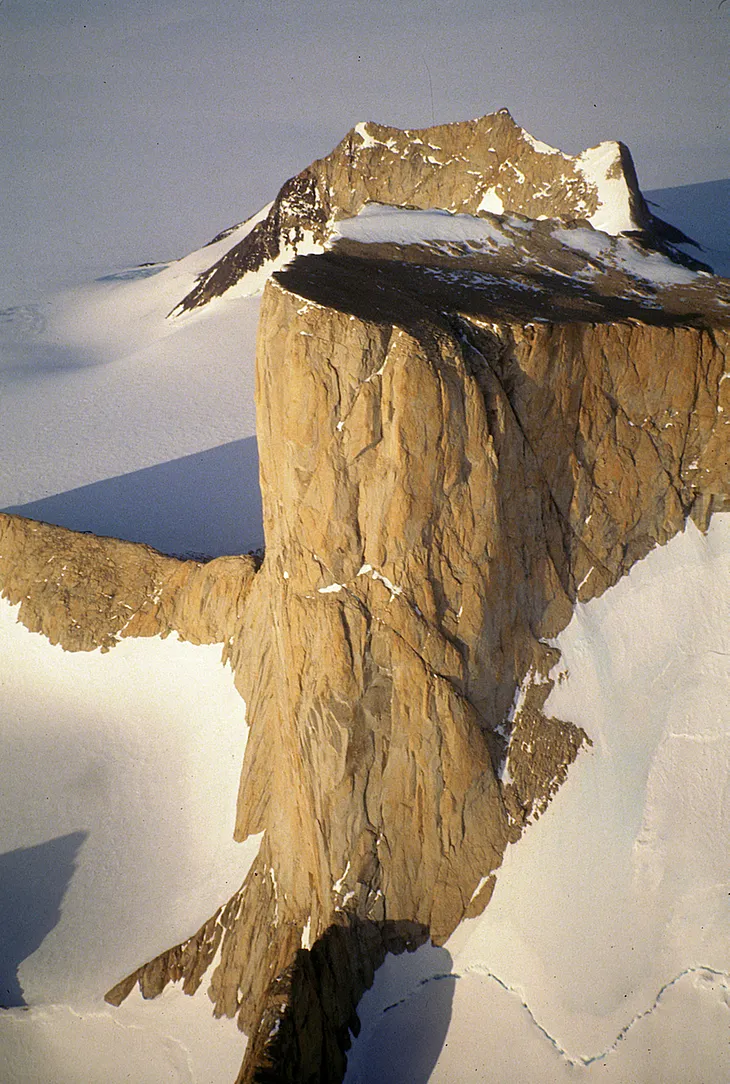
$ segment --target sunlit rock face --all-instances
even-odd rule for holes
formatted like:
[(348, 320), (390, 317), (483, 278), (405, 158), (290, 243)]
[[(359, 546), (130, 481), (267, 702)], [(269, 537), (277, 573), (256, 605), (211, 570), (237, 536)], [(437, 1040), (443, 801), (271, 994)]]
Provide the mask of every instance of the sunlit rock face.
[(487, 216), (491, 214), (518, 214), (533, 219), (581, 220), (608, 234), (630, 232), (663, 249), (689, 239), (651, 214), (641, 194), (629, 149), (620, 142), (605, 142), (574, 157), (532, 138), (504, 109), (475, 120), (406, 131), (370, 122), (358, 124), (327, 157), (318, 160), (285, 183), (268, 212), (247, 236), (201, 274), (198, 283), (174, 311), (180, 312), (202, 305), (236, 286), (244, 290), (260, 286), (260, 274), (299, 254), (324, 248), (336, 230), (336, 223), (359, 213), (369, 203)]
[(205, 981), (217, 1015), (236, 1016), (250, 1039), (239, 1080), (342, 1080), (358, 1000), (386, 954), (442, 943), (489, 904), (503, 855), (544, 811), (592, 740), (590, 728), (545, 710), (559, 651), (549, 643), (570, 623), (576, 604), (601, 595), (692, 518), (701, 530), (728, 505), (728, 284), (668, 259), (639, 192), (625, 148), (607, 144), (574, 159), (536, 143), (502, 112), (476, 121), (411, 132), (360, 124), (333, 153), (287, 184), (267, 215), (207, 272), (179, 307), (192, 309), (267, 274), (257, 344), (257, 423), (266, 550), (261, 567), (249, 557), (180, 563), (140, 547), (63, 532), (12, 517), (2, 519), (2, 591), (20, 607), (20, 620), (70, 650), (112, 649), (121, 637), (176, 633), (194, 643), (221, 643), (246, 706), (250, 731), (240, 778), (235, 833), (238, 840), (264, 835), (243, 886), (183, 942), (137, 968), (107, 994), (116, 1005), (138, 984), (147, 998), (178, 980), (193, 994)]

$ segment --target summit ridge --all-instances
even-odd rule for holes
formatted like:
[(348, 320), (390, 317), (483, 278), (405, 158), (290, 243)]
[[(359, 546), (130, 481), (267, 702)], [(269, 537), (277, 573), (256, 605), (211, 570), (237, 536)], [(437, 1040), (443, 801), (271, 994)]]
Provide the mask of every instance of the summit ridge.
[(693, 265), (675, 246), (690, 239), (652, 215), (641, 193), (630, 152), (622, 142), (605, 142), (573, 157), (534, 139), (516, 123), (507, 109), (477, 119), (406, 131), (369, 121), (357, 124), (327, 157), (317, 160), (283, 185), (268, 211), (246, 236), (202, 274), (195, 286), (172, 312), (178, 314), (200, 306), (236, 286), (249, 291), (261, 288), (260, 273), (265, 269), (274, 270), (298, 255), (325, 249), (340, 221), (357, 215), (369, 203), (423, 210), (434, 209), (476, 216), (515, 214), (534, 220), (555, 219), (568, 223), (581, 222), (612, 235), (628, 232), (645, 244)]

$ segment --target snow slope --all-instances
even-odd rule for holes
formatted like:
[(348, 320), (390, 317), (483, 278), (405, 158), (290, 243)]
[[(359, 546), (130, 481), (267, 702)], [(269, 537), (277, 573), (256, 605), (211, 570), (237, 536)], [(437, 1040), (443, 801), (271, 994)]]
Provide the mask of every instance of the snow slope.
[[(474, 252), (494, 253), (501, 249), (516, 249), (522, 264), (528, 268), (536, 259), (522, 248), (534, 227), (532, 220), (510, 215), (488, 218), (437, 210), (413, 210), (372, 203), (367, 205), (355, 217), (337, 222), (332, 240), (333, 244), (340, 238), (368, 244), (389, 243), (404, 245), (426, 245), (437, 248), (444, 244), (459, 244)], [(564, 247), (586, 254), (606, 268), (612, 268), (642, 281), (661, 286), (689, 284), (698, 281), (698, 273), (677, 264), (661, 253), (646, 250), (630, 238), (613, 235), (612, 231), (568, 226), (552, 229), (552, 238)], [(589, 271), (575, 276), (589, 278), (597, 274), (597, 266), (592, 266)]]
[(681, 246), (682, 250), (712, 266), (716, 273), (730, 278), (730, 179), (726, 179), (698, 184), (649, 191), (644, 194), (653, 212), (666, 221), (678, 227), (688, 236), (701, 245), (701, 252), (691, 246)]
[(0, 599), (0, 656), (3, 660), (0, 701), (3, 724), (3, 755), (0, 761), (0, 857), (3, 939), (0, 951), (2, 1003), (19, 1007), (0, 1014), (0, 1079), (18, 1081), (129, 1080), (130, 1063), (118, 1061), (122, 1031), (129, 1028), (143, 1063), (153, 1047), (187, 1062), (181, 1051), (209, 1032), (213, 1041), (229, 1045), (236, 1067), (232, 1075), (174, 1076), (173, 1080), (231, 1080), (243, 1057), (244, 1039), (230, 1021), (214, 1027), (204, 984), (192, 1002), (177, 990), (145, 1014), (133, 1002), (117, 1011), (103, 1003), (104, 992), (143, 962), (190, 936), (239, 888), (259, 847), (259, 836), (237, 845), (232, 838), (238, 781), (247, 735), (244, 703), (235, 689), (231, 672), (220, 664), (220, 646), (195, 647), (174, 638), (126, 639), (109, 652), (68, 653), (17, 623), (16, 608)]
[[(430, 947), (382, 967), (359, 1009), (364, 1027), (351, 1055), (347, 1083), (483, 1080), (551, 1082), (600, 1080), (620, 1084), (706, 1084), (727, 1078), (730, 1025), (730, 926), (728, 908), (730, 857), (730, 624), (730, 516), (715, 516), (705, 537), (689, 521), (684, 533), (650, 554), (608, 593), (576, 608), (572, 621), (555, 642), (562, 654), (546, 711), (584, 726), (594, 745), (581, 753), (547, 812), (506, 853), (491, 903), (479, 918), (465, 921), (446, 944), (451, 968)], [(422, 1047), (439, 1030), (446, 1037), (432, 1064), (421, 1071)]]
[[(258, 548), (263, 544), (255, 437), (254, 360), (259, 297), (225, 299), (187, 317), (167, 320), (168, 313), (192, 287), (198, 275), (252, 228), (265, 210), (218, 241), (167, 266), (131, 269), (50, 299), (41, 306), (18, 306), (0, 313), (0, 507), (74, 528), (146, 542), (172, 553), (196, 552), (216, 555)], [(222, 459), (230, 477), (240, 476), (239, 506), (221, 498), (211, 504), (208, 496), (229, 480), (219, 476)], [(154, 506), (161, 492), (168, 494), (166, 514), (155, 517)], [(120, 490), (127, 509), (120, 528)], [(166, 526), (177, 521), (179, 528), (168, 537)], [(78, 494), (75, 490), (94, 484), (98, 489)], [(190, 471), (192, 455), (198, 456), (196, 471)], [(160, 466), (159, 474), (138, 473)]]

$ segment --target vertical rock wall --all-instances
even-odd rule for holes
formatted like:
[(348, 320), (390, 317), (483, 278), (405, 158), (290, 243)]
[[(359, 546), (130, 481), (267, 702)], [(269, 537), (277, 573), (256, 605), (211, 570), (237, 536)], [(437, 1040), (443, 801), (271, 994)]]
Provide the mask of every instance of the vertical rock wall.
[[(450, 314), (397, 326), (321, 306), (270, 284), (264, 299), (258, 353), (259, 432), (267, 553), (243, 614), (247, 633), (232, 654), (252, 725), (241, 781), (237, 835), (266, 831), (259, 864), (251, 873), (237, 924), (224, 937), (222, 962), (211, 983), (218, 1012), (239, 1012), (246, 1028), (256, 1027), (271, 984), (311, 945), (350, 923), (414, 922), (442, 942), (464, 915), (483, 909), (505, 846), (546, 803), (586, 736), (566, 722), (545, 719), (540, 710), (550, 685), (532, 687), (513, 726), (529, 738), (510, 750), (510, 784), (499, 784), (515, 690), (532, 673), (544, 676), (556, 658), (545, 642), (568, 622), (574, 602), (604, 591), (653, 546), (669, 539), (692, 513), (701, 524), (726, 501), (728, 483), (724, 367), (726, 336), (693, 329), (614, 324), (518, 325)], [(242, 1079), (252, 1079), (254, 1061), (275, 1058), (259, 1028)], [(295, 1011), (284, 997), (280, 1018)]]
[[(123, 636), (178, 632), (197, 642), (223, 641), (252, 723), (238, 800), (237, 837), (266, 832), (243, 888), (186, 942), (145, 965), (108, 995), (116, 1003), (138, 982), (147, 997), (180, 979), (192, 993), (220, 950), (210, 989), (216, 1014), (236, 1015), (251, 1038), (240, 1080), (339, 1079), (359, 997), (386, 952), (444, 940), (463, 917), (487, 905), (502, 853), (557, 790), (586, 736), (568, 722), (544, 718), (545, 677), (557, 657), (547, 642), (568, 622), (575, 602), (602, 593), (653, 547), (681, 530), (688, 514), (704, 527), (713, 511), (726, 508), (729, 494), (727, 332), (622, 322), (528, 323), (413, 305), (391, 320), (359, 298), (357, 313), (317, 303), (272, 282), (265, 292), (258, 346), (259, 438), (267, 550), (261, 571), (247, 558), (224, 558), (206, 565), (172, 561), (141, 547), (83, 536), (9, 517), (0, 517), (0, 573), (4, 594), (21, 603), (20, 620), (70, 649), (110, 648)], [(511, 735), (509, 777), (501, 775)], [(515, 714), (512, 703), (520, 686), (525, 693)]]

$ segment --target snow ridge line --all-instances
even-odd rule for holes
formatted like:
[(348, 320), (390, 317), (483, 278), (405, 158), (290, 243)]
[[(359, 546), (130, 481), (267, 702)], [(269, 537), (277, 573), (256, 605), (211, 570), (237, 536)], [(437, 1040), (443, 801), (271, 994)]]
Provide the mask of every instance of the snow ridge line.
[(708, 975), (715, 979), (720, 979), (727, 989), (730, 989), (730, 972), (724, 972), (708, 967), (700, 966), (685, 969), (673, 978), (667, 981), (660, 989), (653, 1003), (648, 1009), (636, 1014), (632, 1020), (622, 1028), (613, 1044), (603, 1054), (595, 1056), (589, 1059), (581, 1058), (582, 1063), (588, 1065), (606, 1058), (625, 1038), (631, 1029), (644, 1018), (652, 1014), (658, 1007), (665, 993), (675, 985), (683, 978), (690, 975)]
[(476, 974), (492, 980), (506, 992), (518, 999), (535, 1026), (550, 1043), (558, 1054), (571, 1066), (586, 1067), (604, 1060), (613, 1052), (639, 1022), (650, 1015), (658, 1008), (665, 993), (685, 977), (695, 974), (709, 976), (720, 981), (730, 991), (730, 972), (720, 971), (710, 967), (700, 966), (687, 968), (666, 982), (660, 989), (653, 1003), (645, 1010), (637, 1014), (620, 1030), (612, 1044), (602, 1052), (596, 1055), (575, 1057), (570, 1055), (536, 1018), (530, 1007), (520, 994), (487, 968), (476, 964), (468, 967), (461, 972), (442, 972), (422, 979), (402, 998), (384, 1007), (380, 1014), (381, 1017), (390, 1011), (410, 1001), (421, 988), (433, 982), (449, 979), (459, 980), (470, 974)]

